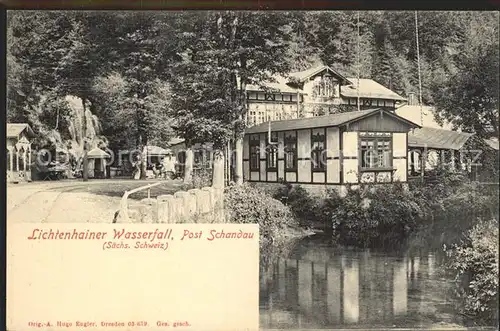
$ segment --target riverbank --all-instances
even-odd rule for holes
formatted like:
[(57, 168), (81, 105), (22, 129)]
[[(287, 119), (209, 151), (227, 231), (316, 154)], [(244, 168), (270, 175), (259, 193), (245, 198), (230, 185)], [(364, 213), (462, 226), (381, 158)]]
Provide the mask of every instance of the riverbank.
[(455, 294), (461, 301), (459, 309), (472, 326), (498, 324), (498, 234), (498, 187), (486, 186), (470, 181), (460, 173), (443, 170), (433, 183), (415, 182), (406, 187), (399, 183), (375, 187), (368, 185), (348, 187), (346, 195), (341, 197), (335, 191), (331, 191), (326, 199), (320, 199), (310, 196), (307, 191), (299, 186), (284, 185), (274, 196), (281, 199), (294, 214), (299, 216), (301, 226), (312, 228), (316, 227), (331, 234), (331, 238), (340, 246), (351, 246), (361, 248), (386, 248), (405, 247), (416, 252), (433, 248), (442, 251), (445, 258), (439, 266), (443, 270), (452, 272), (456, 282)]

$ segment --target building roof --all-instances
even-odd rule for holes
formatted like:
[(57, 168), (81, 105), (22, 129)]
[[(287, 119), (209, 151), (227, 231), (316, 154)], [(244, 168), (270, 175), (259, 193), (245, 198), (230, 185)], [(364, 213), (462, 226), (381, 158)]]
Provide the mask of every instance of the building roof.
[(7, 132), (6, 134), (7, 138), (17, 138), (25, 129), (30, 137), (34, 137), (35, 135), (29, 124), (25, 123), (7, 123)]
[(491, 138), (487, 139), (484, 139), (485, 143), (493, 149), (498, 151), (499, 149), (499, 142), (498, 138)]
[(452, 130), (452, 126), (447, 123), (440, 124), (436, 121), (434, 113), (434, 108), (428, 106), (408, 105), (404, 105), (404, 106), (397, 108), (395, 112), (400, 116), (405, 118), (413, 122), (421, 124), (423, 127), (438, 128), (449, 130)]
[[(372, 98), (393, 100), (402, 101), (407, 100), (396, 93), (373, 80), (369, 79), (359, 79), (359, 89), (360, 91), (359, 96), (362, 98)], [(341, 86), (341, 95), (345, 97), (358, 97), (357, 86), (357, 78), (348, 78), (352, 83), (351, 85)]]
[[(357, 97), (357, 78), (347, 78), (326, 65), (320, 65), (303, 71), (290, 73), (287, 78), (280, 75), (273, 75), (274, 82), (263, 82), (261, 86), (283, 93), (295, 93), (299, 92), (304, 95), (304, 92), (299, 89), (287, 85), (295, 80), (302, 82), (319, 73), (325, 70), (329, 71), (337, 77), (349, 84), (341, 86), (341, 95), (345, 97)], [(406, 99), (396, 93), (373, 80), (369, 79), (359, 79), (360, 98), (374, 98), (401, 101), (405, 101)], [(249, 84), (246, 89), (249, 91), (260, 91), (263, 89), (258, 85)]]
[(149, 155), (166, 155), (170, 153), (171, 153), (171, 151), (167, 149), (162, 148), (158, 146), (149, 145), (147, 146), (146, 147), (146, 153)]
[[(277, 90), (278, 92), (285, 93), (297, 93), (298, 89), (292, 87), (286, 84), (290, 81), (286, 78), (278, 75), (273, 76), (273, 78), (277, 81), (275, 82), (264, 82), (263, 85), (264, 86), (270, 89)], [(247, 85), (247, 90), (250, 91), (260, 91), (263, 89), (259, 86), (257, 85), (253, 85), (249, 84), (251, 85)]]
[(94, 159), (101, 158), (110, 158), (110, 155), (101, 149), (97, 147), (87, 153), (87, 157), (90, 158), (96, 158)]
[(426, 127), (425, 126), (408, 133), (408, 147), (422, 147), (453, 150), (460, 150), (466, 142), (473, 134), (469, 133)]
[[(305, 129), (320, 127), (332, 127), (344, 125), (364, 118), (381, 111), (408, 123), (415, 127), (420, 127), (419, 125), (405, 119), (393, 113), (384, 110), (378, 109), (373, 109), (358, 111), (353, 111), (329, 115), (306, 118), (276, 121), (271, 121), (271, 129), (274, 131), (281, 131)], [(268, 132), (269, 128), (269, 121), (261, 124), (251, 127), (246, 130), (246, 133), (261, 133)]]
[(173, 138), (171, 138), (167, 143), (168, 146), (171, 146), (176, 145), (182, 143), (186, 142), (184, 141), (186, 140), (181, 138), (175, 137)]
[(303, 71), (298, 72), (290, 73), (290, 77), (299, 81), (299, 82), (303, 82), (313, 76), (325, 70), (328, 70), (338, 78), (348, 83), (352, 83), (352, 81), (329, 67), (324, 65), (318, 65), (320, 66), (313, 67)]

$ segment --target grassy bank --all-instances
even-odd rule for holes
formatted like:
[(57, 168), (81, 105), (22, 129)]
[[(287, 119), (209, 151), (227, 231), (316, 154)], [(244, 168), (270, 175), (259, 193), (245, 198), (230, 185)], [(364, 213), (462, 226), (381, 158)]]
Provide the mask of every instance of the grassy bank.
[(260, 241), (260, 264), (262, 273), (265, 273), (274, 262), (277, 257), (293, 247), (293, 244), (298, 240), (313, 233), (301, 227), (299, 219), (290, 208), (264, 191), (246, 184), (239, 186), (230, 186), (225, 189), (225, 207), (227, 211), (229, 222), (246, 224), (249, 223), (255, 223), (259, 224)]

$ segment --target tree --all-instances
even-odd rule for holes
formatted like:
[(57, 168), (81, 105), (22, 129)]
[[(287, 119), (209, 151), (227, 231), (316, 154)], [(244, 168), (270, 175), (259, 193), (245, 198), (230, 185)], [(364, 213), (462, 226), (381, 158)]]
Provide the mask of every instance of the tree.
[(214, 165), (214, 179), (221, 178), (216, 172), (220, 171), (221, 150), (232, 136), (234, 122), (238, 118), (231, 100), (227, 97), (228, 91), (224, 78), (220, 59), (213, 55), (212, 51), (217, 42), (215, 34), (206, 27), (205, 22), (211, 18), (209, 13), (196, 13), (191, 15), (185, 15), (184, 23), (188, 22), (187, 33), (179, 33), (179, 45), (181, 45), (184, 56), (174, 67), (172, 78), (172, 89), (173, 93), (172, 114), (176, 119), (175, 127), (179, 136), (185, 139), (187, 148), (184, 181), (191, 182), (192, 160), (192, 153), (191, 146), (195, 143), (213, 142), (217, 166)]
[(358, 69), (361, 78), (370, 78), (372, 73), (372, 61), (374, 49), (373, 40), (373, 34), (368, 23), (370, 20), (370, 15), (367, 11), (359, 13), (359, 27), (360, 33), (358, 50), (358, 29), (357, 12), (349, 11), (334, 11), (330, 12), (321, 12), (316, 15), (317, 25), (315, 45), (320, 51), (320, 56), (324, 64), (327, 65), (349, 77), (357, 77)]
[[(193, 93), (175, 106), (178, 122), (178, 131), (189, 142), (210, 137), (217, 147), (222, 147), (228, 139), (234, 139), (236, 147), (236, 158), (235, 181), (242, 184), (242, 144), (245, 125), (244, 120), (247, 109), (245, 92), (247, 84), (260, 84), (265, 81), (272, 80), (273, 75), (288, 73), (290, 66), (287, 56), (291, 28), (288, 14), (273, 12), (212, 12), (210, 13), (193, 13), (185, 15), (184, 26), (179, 32), (179, 43), (183, 52), (186, 56), (185, 62), (178, 67), (184, 78), (177, 77), (176, 99), (181, 99), (182, 93)], [(184, 88), (188, 92), (181, 92)], [(219, 90), (214, 92), (209, 89)], [(207, 99), (202, 99), (202, 95)]]
[(489, 13), (478, 13), (472, 16), (464, 34), (463, 51), (455, 55), (455, 61), (456, 70), (451, 74), (441, 90), (434, 95), (439, 118), (447, 120), (458, 128), (475, 133), (480, 137), (498, 136), (499, 132), (498, 123), (499, 119), (498, 112), (498, 91), (499, 81), (498, 72), (499, 64), (498, 21), (498, 13), (493, 14)]
[[(60, 139), (68, 137), (69, 127), (68, 115), (60, 112), (65, 95), (73, 95), (79, 97), (84, 108), (90, 98), (90, 92), (92, 78), (101, 68), (99, 64), (104, 62), (93, 57), (94, 44), (88, 38), (91, 29), (86, 20), (91, 14), (87, 12), (16, 12), (9, 18), (10, 41), (9, 54), (13, 56), (9, 60), (12, 70), (16, 70), (21, 78), (21, 82), (13, 80), (15, 90), (19, 89), (16, 96), (14, 92), (10, 93), (9, 105), (13, 114), (18, 114), (17, 119), (26, 118), (37, 132), (46, 134), (55, 131), (52, 136)], [(54, 116), (45, 116), (52, 109), (56, 109)], [(89, 119), (85, 119), (87, 112), (83, 111), (85, 125)], [(38, 112), (40, 104), (45, 108)], [(84, 135), (88, 136), (85, 129)]]
[(316, 13), (315, 12), (304, 12), (294, 12), (290, 13), (291, 36), (287, 53), (287, 57), (290, 62), (290, 69), (293, 71), (302, 71), (321, 64), (321, 60), (318, 47), (315, 44), (315, 35), (319, 28), (317, 25), (317, 20), (315, 19)]
[[(91, 139), (85, 127), (97, 115), (115, 119), (114, 123), (106, 123), (107, 134), (115, 124), (121, 124), (119, 116), (107, 116), (109, 112), (108, 105), (103, 97), (110, 97), (110, 91), (98, 90), (104, 85), (98, 78), (104, 79), (117, 73), (125, 78), (127, 90), (115, 95), (113, 113), (120, 114), (120, 108), (127, 110), (134, 109), (135, 118), (124, 125), (136, 140), (135, 144), (141, 147), (147, 143), (150, 136), (158, 140), (169, 136), (168, 121), (165, 111), (168, 107), (168, 85), (161, 80), (168, 70), (165, 65), (170, 59), (166, 51), (169, 47), (168, 40), (171, 32), (159, 36), (158, 31), (162, 28), (162, 32), (169, 31), (164, 14), (92, 12), (66, 12), (17, 12), (9, 18), (9, 70), (13, 88), (9, 90), (9, 101), (10, 117), (14, 119), (27, 119), (34, 113), (35, 131), (40, 126), (52, 126), (51, 119), (35, 113), (37, 106), (45, 95), (50, 95), (50, 100), (61, 99), (68, 95), (80, 97), (82, 106), (87, 109), (83, 112), (84, 136)], [(57, 129), (65, 133), (69, 128), (62, 121)], [(143, 168), (142, 175), (146, 176)]]
[(157, 141), (161, 138), (167, 139), (171, 132), (168, 125), (167, 113), (169, 98), (168, 86), (164, 81), (169, 62), (173, 57), (173, 53), (159, 41), (164, 41), (165, 37), (161, 36), (161, 32), (169, 29), (164, 28), (168, 22), (169, 14), (159, 13), (135, 12), (121, 15), (116, 29), (118, 33), (114, 43), (110, 46), (117, 59), (116, 71), (125, 79), (125, 98), (122, 104), (131, 122), (133, 127), (133, 135), (137, 149), (143, 151), (141, 155), (141, 178), (145, 178), (147, 164), (145, 148), (153, 137)]

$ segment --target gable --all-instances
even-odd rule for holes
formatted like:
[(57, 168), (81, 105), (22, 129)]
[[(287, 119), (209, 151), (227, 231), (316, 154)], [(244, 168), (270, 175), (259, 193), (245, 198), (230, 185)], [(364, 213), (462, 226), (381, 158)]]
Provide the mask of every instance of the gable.
[(31, 128), (28, 123), (7, 123), (7, 130), (6, 134), (7, 138), (17, 138), (23, 133), (30, 138), (35, 136), (34, 135), (33, 131)]
[(303, 83), (309, 80), (313, 79), (318, 76), (325, 75), (329, 75), (344, 84), (351, 84), (351, 82), (345, 77), (339, 73), (327, 66), (317, 66), (319, 67), (314, 67), (300, 72), (290, 73), (289, 77), (291, 78), (290, 83), (294, 83), (296, 82)]
[(332, 78), (337, 81), (342, 81), (338, 74), (337, 74), (327, 67), (324, 68), (324, 69), (316, 73), (311, 75), (308, 79), (310, 81), (311, 81), (315, 80), (321, 77), (330, 78)]
[(368, 115), (354, 120), (345, 124), (346, 131), (358, 131), (381, 132), (407, 132), (415, 128), (419, 128), (419, 125), (416, 124), (398, 116), (387, 111), (381, 111), (377, 112), (373, 112)]

